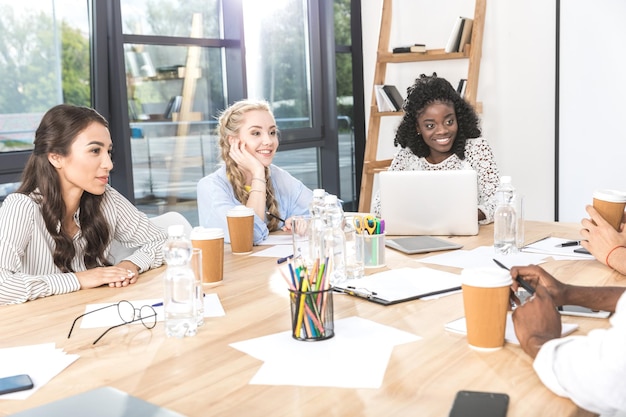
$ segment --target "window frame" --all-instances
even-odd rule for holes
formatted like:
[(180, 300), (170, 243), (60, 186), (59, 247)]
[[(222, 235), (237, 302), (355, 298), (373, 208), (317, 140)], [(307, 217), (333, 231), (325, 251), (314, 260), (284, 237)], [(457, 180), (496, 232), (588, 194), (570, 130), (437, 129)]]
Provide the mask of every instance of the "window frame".
[[(114, 150), (113, 159), (115, 167), (111, 174), (111, 184), (134, 204), (134, 187), (131, 152), (131, 137), (127, 98), (126, 85), (123, 47), (125, 43), (165, 45), (192, 45), (224, 48), (227, 103), (231, 103), (246, 96), (245, 45), (243, 30), (242, 0), (222, 1), (223, 19), (229, 23), (223, 27), (224, 39), (196, 38), (182, 38), (167, 36), (157, 36), (123, 35), (122, 29), (120, 0), (101, 1), (91, 0), (88, 4), (91, 21), (91, 74), (92, 90), (91, 105), (109, 121)], [(311, 43), (312, 114), (312, 127), (300, 129), (284, 129), (280, 150), (291, 150), (311, 148), (318, 148), (318, 183), (330, 193), (339, 195), (339, 163), (335, 65), (335, 53), (348, 51), (352, 53), (353, 77), (356, 182), (358, 191), (361, 177), (362, 161), (365, 139), (365, 128), (363, 98), (360, 7), (361, 0), (351, 0), (351, 22), (352, 46), (335, 46), (333, 0), (308, 0), (309, 27)], [(0, 183), (18, 182), (31, 151), (0, 152)]]

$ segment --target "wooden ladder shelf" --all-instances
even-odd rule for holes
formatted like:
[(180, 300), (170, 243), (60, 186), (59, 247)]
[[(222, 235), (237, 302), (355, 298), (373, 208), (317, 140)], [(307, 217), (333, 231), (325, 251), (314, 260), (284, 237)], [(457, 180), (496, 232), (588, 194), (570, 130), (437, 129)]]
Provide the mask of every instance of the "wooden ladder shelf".
[[(481, 104), (476, 102), (480, 65), (486, 5), (486, 0), (476, 0), (470, 44), (465, 45), (462, 52), (446, 53), (444, 49), (438, 49), (428, 50), (425, 54), (407, 53), (391, 54), (389, 46), (392, 16), (392, 0), (384, 0), (382, 12), (376, 63), (373, 84), (378, 85), (384, 84), (388, 64), (414, 63), (418, 62), (457, 59), (468, 59), (468, 69), (465, 99), (481, 113)], [(387, 116), (395, 116), (402, 115), (402, 112), (379, 112), (376, 102), (376, 97), (373, 86), (366, 144), (365, 150), (358, 212), (369, 212), (372, 198), (372, 191), (375, 174), (387, 169), (391, 163), (392, 159), (376, 160), (377, 155), (381, 118)]]

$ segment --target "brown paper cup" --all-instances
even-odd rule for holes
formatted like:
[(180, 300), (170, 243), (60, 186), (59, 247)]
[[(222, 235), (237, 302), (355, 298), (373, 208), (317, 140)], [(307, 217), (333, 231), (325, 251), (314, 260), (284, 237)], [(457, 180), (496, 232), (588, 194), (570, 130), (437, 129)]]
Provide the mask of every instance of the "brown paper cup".
[(254, 219), (254, 210), (243, 206), (237, 206), (227, 212), (227, 219), (231, 248), (233, 254), (242, 255), (252, 253), (253, 243)]
[(624, 212), (626, 205), (626, 193), (621, 192), (614, 190), (598, 190), (593, 192), (593, 206), (606, 221), (619, 231), (620, 225), (623, 218)]
[(209, 228), (197, 227), (192, 230), (191, 235), (192, 247), (201, 249), (202, 253), (202, 278), (203, 284), (216, 284), (222, 282), (223, 278), (224, 250), (224, 233), (222, 229), (216, 228)]
[(507, 312), (509, 304), (510, 287), (512, 280), (509, 272), (503, 269), (489, 268), (475, 268), (462, 270), (462, 287), (464, 308), (467, 330), (467, 337), (470, 348), (482, 351), (491, 351), (500, 349), (504, 344)]

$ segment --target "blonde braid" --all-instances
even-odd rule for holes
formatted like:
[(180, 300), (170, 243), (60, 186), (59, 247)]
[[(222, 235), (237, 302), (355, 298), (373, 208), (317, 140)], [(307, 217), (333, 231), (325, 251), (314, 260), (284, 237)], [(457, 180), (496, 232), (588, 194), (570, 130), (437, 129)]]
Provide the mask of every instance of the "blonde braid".
[[(267, 211), (275, 216), (280, 217), (278, 207), (278, 203), (274, 195), (274, 191), (272, 183), (270, 176), (269, 168), (265, 167), (265, 172), (267, 180), (266, 181), (266, 205)], [(274, 217), (269, 216), (268, 227), (268, 231), (275, 231), (280, 229), (279, 220)]]

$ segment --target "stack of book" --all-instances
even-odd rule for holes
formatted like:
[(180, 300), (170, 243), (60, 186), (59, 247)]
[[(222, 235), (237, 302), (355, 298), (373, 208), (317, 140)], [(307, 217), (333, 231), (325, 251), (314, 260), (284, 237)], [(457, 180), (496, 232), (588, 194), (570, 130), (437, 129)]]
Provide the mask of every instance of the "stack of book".
[(377, 106), (379, 112), (396, 112), (401, 111), (404, 99), (398, 90), (394, 85), (375, 85), (375, 90)]
[(457, 87), (457, 92), (463, 99), (465, 95), (465, 93), (467, 83), (467, 79), (460, 79), (459, 83)]
[(177, 96), (173, 96), (169, 101), (163, 114), (164, 118), (168, 120), (173, 118), (173, 114), (179, 112), (182, 102), (182, 96), (178, 95)]
[(397, 47), (393, 48), (392, 51), (394, 53), (425, 53), (426, 51), (426, 45), (424, 44), (413, 44), (415, 45)]
[(470, 42), (473, 23), (473, 19), (468, 18), (464, 17), (458, 17), (455, 21), (453, 28), (445, 48), (445, 53), (459, 52), (463, 52), (464, 46)]

